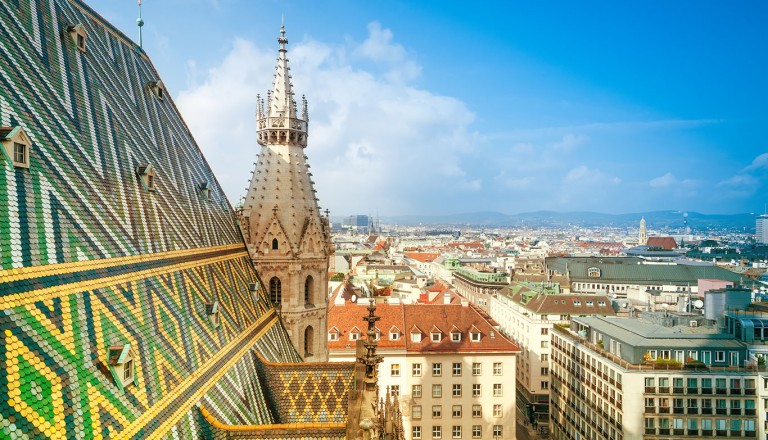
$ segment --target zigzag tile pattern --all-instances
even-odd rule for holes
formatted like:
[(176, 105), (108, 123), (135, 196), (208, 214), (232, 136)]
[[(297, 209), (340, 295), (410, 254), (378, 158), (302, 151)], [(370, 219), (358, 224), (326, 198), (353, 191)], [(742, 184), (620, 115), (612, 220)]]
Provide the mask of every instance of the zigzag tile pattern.
[[(200, 438), (212, 432), (196, 404), (203, 404), (225, 423), (256, 425), (280, 422), (281, 415), (271, 400), (270, 385), (259, 372), (256, 355), (270, 362), (300, 362), (274, 310), (270, 306), (222, 191), (168, 94), (159, 100), (148, 85), (160, 78), (147, 57), (138, 47), (79, 0), (0, 0), (0, 126), (21, 127), (31, 140), (30, 168), (16, 168), (0, 147), (0, 438)], [(108, 347), (130, 343), (136, 363), (134, 384), (118, 387), (108, 368)], [(151, 164), (156, 171), (156, 191), (148, 191), (135, 171), (140, 164)], [(66, 31), (69, 25), (81, 25), (87, 37), (84, 53)], [(206, 309), (216, 301), (222, 324), (215, 326)], [(336, 405), (327, 406), (329, 418), (342, 420)], [(205, 182), (211, 184), (209, 197), (200, 190)]]

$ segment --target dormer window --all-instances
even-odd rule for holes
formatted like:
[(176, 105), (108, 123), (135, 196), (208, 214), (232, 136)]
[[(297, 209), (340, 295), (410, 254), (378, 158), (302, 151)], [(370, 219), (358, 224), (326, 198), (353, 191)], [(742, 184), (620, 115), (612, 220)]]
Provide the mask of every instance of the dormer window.
[(14, 167), (25, 168), (30, 168), (30, 148), (31, 142), (24, 130), (19, 126), (14, 127), (0, 127), (0, 140), (7, 158)]
[(329, 331), (328, 336), (329, 341), (338, 341), (339, 337), (339, 332), (337, 328), (335, 327), (334, 327)]
[(461, 340), (461, 335), (462, 337), (460, 330), (456, 327), (454, 326), (451, 330), (450, 334), (451, 336), (451, 341), (454, 342), (460, 342)]
[(422, 339), (422, 334), (418, 332), (413, 332), (415, 333), (411, 333), (411, 341), (415, 343), (420, 343)]
[(355, 327), (350, 331), (349, 335), (349, 339), (353, 341), (360, 339), (360, 330), (356, 327)]
[(214, 301), (206, 304), (206, 314), (208, 318), (210, 323), (214, 328), (218, 328), (221, 325), (219, 309), (219, 305), (218, 301)]
[(431, 335), (431, 341), (434, 342), (440, 342), (440, 341), (442, 337), (442, 333), (440, 332), (432, 332)]
[(396, 341), (400, 339), (400, 333), (398, 329), (396, 328), (391, 328), (389, 334), (389, 339), (393, 341)]
[(473, 326), (470, 330), (470, 340), (473, 342), (479, 342), (481, 339), (481, 333), (477, 327)]
[(163, 82), (160, 80), (156, 81), (150, 81), (148, 85), (150, 90), (157, 99), (161, 100), (165, 97), (166, 91)]
[(155, 191), (155, 171), (153, 166), (148, 164), (144, 164), (137, 166), (137, 174), (139, 177), (144, 188), (149, 191)]
[(109, 347), (108, 352), (108, 367), (113, 377), (115, 383), (121, 391), (128, 386), (136, 383), (135, 374), (135, 369), (134, 356), (129, 343), (122, 345), (114, 345)]
[(77, 49), (81, 52), (85, 53), (86, 49), (86, 35), (84, 27), (80, 24), (75, 24), (71, 25), (68, 25), (66, 30), (69, 36), (76, 45)]
[(202, 198), (207, 201), (210, 200), (211, 185), (210, 182), (202, 182), (199, 186), (200, 193)]

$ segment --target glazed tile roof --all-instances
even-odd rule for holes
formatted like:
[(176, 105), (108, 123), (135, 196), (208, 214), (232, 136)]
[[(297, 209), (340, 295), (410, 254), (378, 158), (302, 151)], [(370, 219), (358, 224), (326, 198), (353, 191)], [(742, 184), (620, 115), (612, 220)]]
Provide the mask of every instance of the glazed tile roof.
[[(233, 424), (258, 425), (281, 422), (268, 398), (271, 384), (258, 375), (254, 355), (271, 362), (291, 363), (300, 361), (262, 287), (224, 194), (168, 93), (160, 100), (149, 86), (160, 78), (144, 52), (80, 0), (18, 0), (0, 3), (0, 127), (22, 127), (31, 140), (29, 168), (15, 168), (9, 160), (0, 161), (0, 402), (0, 439), (15, 431), (33, 438), (162, 437), (170, 434), (185, 439), (204, 436), (207, 428), (196, 405), (201, 402), (215, 419)], [(135, 381), (123, 389), (110, 374), (110, 347), (130, 345)], [(155, 191), (148, 191), (137, 174), (138, 165), (151, 165), (156, 173)], [(82, 52), (66, 30), (77, 24), (88, 40)], [(219, 326), (210, 314), (212, 302), (217, 302)], [(209, 195), (200, 194), (202, 183), (208, 183)]]

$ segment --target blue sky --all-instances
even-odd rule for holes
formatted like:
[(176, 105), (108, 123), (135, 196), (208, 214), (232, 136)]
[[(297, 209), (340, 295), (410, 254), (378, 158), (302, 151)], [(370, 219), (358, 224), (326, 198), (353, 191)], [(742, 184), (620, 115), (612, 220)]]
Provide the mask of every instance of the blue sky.
[[(768, 3), (760, 1), (536, 2), (414, 2), (198, 0), (143, 0), (144, 45), (230, 199), (236, 201), (245, 192), (257, 147), (254, 127), (255, 95), (271, 88), (281, 15), (285, 15), (295, 92), (306, 95), (310, 105), (310, 141), (307, 150), (322, 208), (338, 215), (358, 213), (403, 214), (445, 214), (486, 210), (514, 213), (538, 210), (587, 210), (616, 213), (669, 209), (710, 213), (762, 212), (768, 194)], [(92, 0), (87, 3), (131, 37), (137, 38), (135, 1)]]

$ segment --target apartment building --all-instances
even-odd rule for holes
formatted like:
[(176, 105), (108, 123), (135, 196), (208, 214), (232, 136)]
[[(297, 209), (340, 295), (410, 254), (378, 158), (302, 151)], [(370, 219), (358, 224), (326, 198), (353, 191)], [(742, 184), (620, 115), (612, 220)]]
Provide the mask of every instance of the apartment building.
[(765, 399), (768, 380), (765, 370), (757, 365), (744, 342), (730, 334), (711, 328), (690, 325), (690, 316), (679, 317), (666, 314), (648, 314), (647, 318), (601, 317), (573, 317), (569, 327), (555, 326), (552, 336), (551, 399), (551, 426), (553, 439), (611, 439), (616, 440), (702, 438), (765, 438)]
[(521, 352), (517, 362), (517, 374), (518, 406), (523, 407), (532, 404), (535, 409), (530, 415), (541, 422), (548, 423), (548, 404), (550, 400), (550, 335), (555, 324), (567, 324), (572, 316), (597, 315), (614, 316), (610, 298), (604, 295), (578, 295), (561, 293), (557, 284), (541, 283), (512, 283), (512, 284), (502, 289), (491, 299), (490, 316), (500, 324), (500, 330), (520, 346)]
[(487, 313), (490, 309), (490, 299), (492, 295), (508, 285), (509, 281), (509, 274), (505, 272), (492, 269), (480, 270), (470, 267), (458, 267), (454, 272), (454, 284), (457, 292), (462, 296), (481, 308)]
[[(516, 356), (519, 352), (519, 347), (496, 330), (481, 313), (466, 301), (448, 304), (404, 304), (390, 300), (386, 303), (378, 302), (376, 313), (381, 318), (376, 324), (377, 352), (384, 359), (379, 366), (379, 387), (399, 396), (406, 438), (417, 440), (424, 439), (514, 439), (516, 426), (515, 395)], [(331, 361), (350, 361), (354, 359), (356, 340), (367, 338), (360, 324), (360, 317), (365, 314), (369, 299), (346, 300), (333, 297), (329, 313), (329, 352)]]

